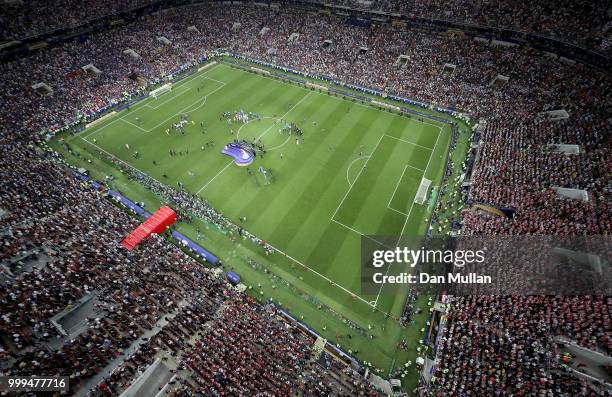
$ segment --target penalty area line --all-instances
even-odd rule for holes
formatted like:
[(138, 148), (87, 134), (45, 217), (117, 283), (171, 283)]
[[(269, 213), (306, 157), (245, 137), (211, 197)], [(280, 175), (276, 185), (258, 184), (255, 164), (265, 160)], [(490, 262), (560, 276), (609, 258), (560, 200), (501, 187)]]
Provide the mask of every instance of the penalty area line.
[(337, 207), (331, 216), (330, 219), (334, 220), (335, 217), (338, 211), (348, 196), (351, 190), (360, 176), (377, 149), (385, 134), (383, 134), (379, 139), (374, 148), (357, 175), (355, 179), (348, 189)]
[[(201, 77), (221, 83), (225, 85), (228, 84), (223, 82), (208, 78), (207, 74), (217, 69), (215, 67), (221, 64), (215, 64), (201, 74), (197, 73), (183, 78), (173, 86), (177, 88), (188, 82)], [(90, 130), (90, 133), (85, 135), (85, 139), (94, 134), (99, 132), (119, 120), (126, 121), (121, 118), (125, 117), (120, 115), (122, 111), (116, 113), (111, 119), (109, 123), (97, 128), (99, 126), (91, 126), (93, 131)], [(131, 104), (131, 107), (135, 112), (143, 108), (148, 107), (148, 103), (151, 97), (149, 96)], [(84, 135), (87, 129), (85, 129), (71, 136), (68, 140), (69, 142)], [(102, 118), (97, 118), (91, 121), (94, 122)], [(205, 96), (211, 95), (209, 93)]]
[(357, 230), (351, 227), (344, 224), (343, 223), (332, 218), (331, 221), (332, 221), (341, 226), (347, 229), (376, 243), (387, 248), (392, 249), (389, 246), (365, 234), (364, 234)]
[[(423, 177), (425, 175), (429, 167), (439, 140), (442, 131), (440, 127), (434, 146), (431, 151), (426, 167), (423, 173)], [(396, 246), (398, 246), (400, 242), (406, 226), (410, 217), (411, 212), (414, 206), (414, 198), (411, 205), (400, 233), (397, 241)], [(381, 284), (380, 288), (375, 301), (375, 306), (377, 303), (383, 288), (384, 284)], [(390, 264), (387, 268), (385, 275), (386, 276), (391, 268), (392, 264)]]

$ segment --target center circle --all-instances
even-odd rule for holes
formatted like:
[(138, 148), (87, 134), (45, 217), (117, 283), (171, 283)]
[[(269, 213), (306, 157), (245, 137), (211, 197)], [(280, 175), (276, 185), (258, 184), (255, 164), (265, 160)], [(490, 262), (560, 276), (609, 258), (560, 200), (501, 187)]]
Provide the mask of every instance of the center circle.
[(286, 131), (280, 131), (283, 129), (284, 123), (274, 117), (263, 117), (259, 119), (252, 120), (240, 126), (236, 134), (236, 139), (245, 141), (250, 143), (259, 139), (260, 139), (267, 151), (275, 150), (285, 145), (293, 137)]

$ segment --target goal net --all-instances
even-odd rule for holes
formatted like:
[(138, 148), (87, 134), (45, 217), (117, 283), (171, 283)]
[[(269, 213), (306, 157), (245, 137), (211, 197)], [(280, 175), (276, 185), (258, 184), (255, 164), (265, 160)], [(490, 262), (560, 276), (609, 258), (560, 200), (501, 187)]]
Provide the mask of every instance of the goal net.
[(422, 204), (426, 201), (428, 193), (429, 188), (431, 184), (431, 180), (425, 179), (427, 178), (422, 178), (420, 185), (416, 194), (414, 202), (418, 204)]
[(172, 90), (172, 84), (170, 83), (168, 83), (150, 92), (150, 96), (154, 97), (156, 99), (161, 95)]

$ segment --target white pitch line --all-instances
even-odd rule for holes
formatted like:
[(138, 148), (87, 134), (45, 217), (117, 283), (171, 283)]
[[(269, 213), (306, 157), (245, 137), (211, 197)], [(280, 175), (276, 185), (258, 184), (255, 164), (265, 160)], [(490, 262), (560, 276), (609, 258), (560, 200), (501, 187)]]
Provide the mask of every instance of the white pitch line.
[(211, 179), (195, 193), (198, 194), (203, 190), (211, 183), (221, 174), (230, 166), (235, 162), (233, 161), (231, 161), (222, 169)]
[(397, 182), (394, 190), (391, 196), (387, 205), (387, 207), (388, 209), (394, 196), (397, 191), (398, 187), (402, 180), (406, 170), (408, 167), (408, 165), (405, 165), (405, 166), (400, 177)]
[[(398, 240), (395, 246), (398, 246), (406, 226), (410, 217), (411, 212), (414, 206), (414, 199), (413, 201), (407, 215), (401, 231), (399, 235)], [(434, 155), (435, 149), (437, 146), (441, 132), (441, 128), (439, 130), (434, 147), (431, 152), (429, 158), (428, 162), (425, 169), (425, 173), (428, 168)], [(375, 301), (375, 306), (377, 303), (379, 298), (382, 291), (383, 284), (381, 284), (380, 288)], [(387, 268), (385, 275), (386, 276), (391, 268), (392, 264), (390, 264)]]
[(129, 124), (136, 128), (137, 128), (146, 133), (149, 132), (151, 131), (143, 128), (136, 124), (135, 124), (128, 120), (127, 119), (119, 118), (119, 120)]
[(387, 206), (387, 210), (388, 209), (402, 215), (406, 217), (409, 215), (401, 211), (395, 209), (389, 206)]
[(352, 185), (349, 178), (349, 172), (352, 166), (356, 161), (360, 160), (371, 157), (369, 156), (361, 156), (352, 161), (347, 168), (346, 174), (347, 180), (349, 187)]
[[(207, 77), (205, 76), (209, 73), (217, 68), (214, 67), (221, 64), (217, 64), (212, 67), (201, 74), (195, 73), (182, 79), (176, 84), (173, 86), (177, 87), (181, 86), (185, 83), (194, 79), (203, 77), (207, 79), (222, 83), (224, 83)], [(112, 124), (122, 119), (122, 117), (117, 117), (120, 115), (118, 113), (112, 121), (98, 128), (92, 127), (93, 131), (92, 131), (84, 137), (87, 138), (92, 135), (101, 131)], [(136, 102), (132, 108), (135, 111), (147, 106), (148, 102), (147, 101), (152, 97), (148, 97)], [(81, 136), (86, 130), (74, 135), (70, 140)]]
[[(140, 127), (135, 124), (123, 118), (128, 115), (125, 115), (120, 118), (121, 120), (130, 124), (138, 128), (147, 133), (152, 131), (172, 119), (178, 115), (187, 113), (191, 113), (200, 108), (206, 103), (208, 97), (221, 89), (225, 87), (226, 84), (224, 84), (209, 93), (207, 93), (204, 97), (197, 100), (192, 103), (179, 111), (173, 115), (170, 116), (164, 120), (153, 127), (147, 130)], [(203, 102), (195, 108), (191, 109), (192, 107), (200, 101)], [(192, 110), (187, 111), (189, 109)]]
[(417, 167), (415, 167), (409, 164), (406, 164), (407, 167), (420, 171), (424, 173), (426, 171), (423, 169), (421, 169)]
[(331, 219), (332, 221), (341, 226), (357, 234), (377, 243), (378, 244), (383, 246), (387, 245), (361, 232), (334, 219)]
[[(178, 97), (192, 90), (192, 88), (184, 85), (182, 85), (175, 89), (176, 90), (183, 88), (181, 92), (177, 94), (176, 92), (168, 91), (171, 93), (176, 95), (169, 97), (171, 98), (165, 98), (165, 100), (160, 102), (155, 101), (153, 102), (156, 102), (156, 106), (151, 106), (148, 102), (142, 107), (145, 107), (156, 110), (158, 109), (167, 103), (172, 101)], [(148, 101), (151, 102), (153, 101)]]
[(385, 135), (386, 134), (383, 134), (375, 146), (370, 155), (357, 175), (353, 183), (349, 188), (345, 194), (337, 208), (335, 210), (331, 217), (331, 220), (334, 220), (334, 218), (339, 209), (340, 208), (353, 187), (361, 174), (366, 167), (369, 161), (373, 156), (380, 143)]
[(163, 184), (163, 183), (146, 173), (142, 171), (128, 163), (122, 160), (113, 154), (109, 152), (95, 144), (86, 139), (87, 138), (79, 137), (83, 140), (89, 144), (95, 147), (99, 150), (105, 153), (120, 162), (150, 178), (161, 184)]
[[(303, 101), (309, 96), (310, 96), (312, 92), (309, 92), (303, 97), (294, 105), (283, 115), (279, 118), (277, 118), (277, 121), (284, 118), (285, 117), (293, 110)], [(271, 128), (274, 127), (274, 123), (273, 125), (266, 129), (257, 139), (258, 140), (268, 133)]]
[[(386, 136), (390, 138), (395, 139), (402, 142), (416, 146), (430, 151), (433, 151), (433, 148), (431, 148), (412, 142), (399, 138), (393, 136), (388, 134), (383, 134)], [(438, 128), (440, 128), (439, 126)]]
[[(210, 180), (195, 193), (198, 194), (202, 191), (221, 174), (234, 162), (232, 161), (231, 161), (222, 169)], [(302, 101), (312, 93), (309, 92), (294, 105), (283, 115), (279, 118), (276, 119), (278, 120), (283, 118), (299, 105)], [(258, 140), (265, 135), (268, 131), (274, 127), (275, 127), (275, 124), (273, 124), (265, 130), (257, 139)]]
[(221, 81), (207, 77), (205, 77), (205, 79), (213, 81), (224, 84), (228, 84), (225, 82)]
[(337, 287), (344, 291), (353, 297), (357, 299), (376, 310), (384, 314), (389, 314), (375, 307), (372, 303), (367, 301), (358, 295), (352, 292), (341, 285), (332, 280), (320, 273), (312, 269), (306, 265), (282, 251), (273, 246), (268, 244), (272, 249), (286, 257), (311, 272), (331, 283), (332, 285)]

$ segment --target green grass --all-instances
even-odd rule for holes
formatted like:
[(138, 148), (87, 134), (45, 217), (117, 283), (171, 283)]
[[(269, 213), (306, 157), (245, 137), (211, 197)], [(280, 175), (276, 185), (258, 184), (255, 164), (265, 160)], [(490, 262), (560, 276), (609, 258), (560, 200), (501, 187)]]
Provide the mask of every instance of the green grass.
[[(396, 344), (405, 337), (413, 347), (422, 336), (419, 330), (426, 321), (427, 311), (416, 318), (414, 327), (402, 328), (392, 316), (400, 316), (406, 297), (402, 294), (362, 294), (360, 287), (360, 234), (399, 235), (425, 235), (432, 209), (413, 201), (422, 177), (432, 180), (432, 186), (439, 187), (450, 139), (450, 128), (444, 124), (399, 115), (267, 77), (250, 73), (220, 63), (175, 84), (172, 91), (156, 99), (146, 99), (68, 139), (69, 150), (55, 141), (54, 147), (67, 154), (67, 160), (78, 165), (86, 165), (98, 180), (111, 173), (119, 178), (113, 184), (132, 199), (145, 202), (150, 211), (161, 204), (160, 199), (135, 182), (123, 177), (99, 152), (105, 152), (162, 182), (176, 186), (179, 181), (189, 191), (202, 197), (236, 223), (246, 215), (245, 228), (279, 250), (270, 256), (248, 241), (233, 242), (210, 225), (198, 220), (191, 224), (177, 224), (178, 229), (195, 239), (195, 227), (203, 231), (202, 245), (224, 259), (226, 267), (241, 274), (252, 295), (280, 302), (293, 314), (345, 349), (358, 350), (358, 356), (387, 372), (393, 363), (400, 364), (415, 357), (414, 348), (407, 352), (398, 351)], [(262, 175), (250, 176), (219, 151), (236, 137), (248, 140), (259, 137), (269, 150), (262, 159), (259, 155), (250, 169), (254, 171), (261, 165), (274, 171), (276, 182), (265, 186)], [(260, 114), (263, 120), (231, 125), (220, 119), (221, 113), (240, 109)], [(304, 132), (304, 139), (296, 145), (295, 138), (279, 133), (278, 119), (296, 123)], [(164, 132), (186, 112), (190, 120), (185, 135)], [(247, 256), (263, 266), (256, 270), (246, 263)], [(169, 149), (189, 153), (182, 156), (169, 156)], [(204, 146), (207, 142), (215, 142), (214, 148)], [(200, 122), (205, 122), (206, 130), (203, 134)], [(138, 159), (133, 156), (135, 150), (141, 155)], [(415, 386), (416, 378), (407, 382)]]

